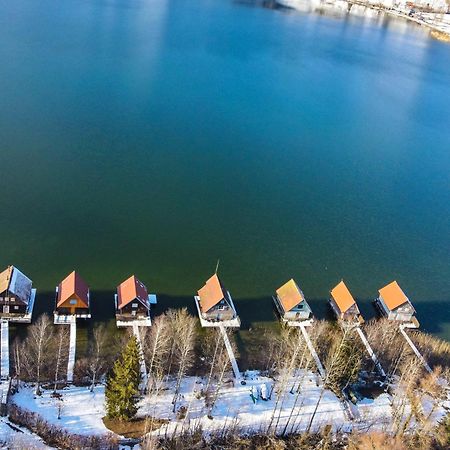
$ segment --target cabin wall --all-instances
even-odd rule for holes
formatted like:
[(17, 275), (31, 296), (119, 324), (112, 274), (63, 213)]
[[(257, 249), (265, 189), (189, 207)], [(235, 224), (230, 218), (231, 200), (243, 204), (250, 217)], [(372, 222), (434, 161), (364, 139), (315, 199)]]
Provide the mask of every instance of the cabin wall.
[(220, 306), (216, 305), (207, 312), (202, 314), (203, 318), (207, 320), (218, 321), (232, 320), (235, 316), (235, 312), (231, 306), (227, 305)]
[(75, 295), (64, 301), (61, 305), (56, 307), (57, 312), (62, 315), (79, 314), (89, 314), (89, 308), (86, 308), (85, 304), (79, 297)]
[(410, 321), (414, 315), (414, 310), (410, 304), (408, 303), (397, 308), (391, 311), (386, 305), (381, 295), (379, 298), (379, 303), (381, 306), (383, 314), (390, 320), (403, 321)]
[(0, 315), (5, 314), (26, 314), (27, 305), (20, 299), (14, 295), (10, 295), (9, 291), (5, 291), (0, 294)]
[[(117, 311), (118, 314), (123, 315), (128, 315), (131, 317), (135, 316), (137, 317), (144, 316), (148, 316), (149, 310), (149, 308), (145, 307), (140, 301), (136, 300), (129, 303), (122, 308), (119, 308)], [(137, 306), (132, 306), (135, 305)]]
[(339, 308), (333, 298), (330, 298), (330, 304), (337, 318), (342, 318), (342, 315)]

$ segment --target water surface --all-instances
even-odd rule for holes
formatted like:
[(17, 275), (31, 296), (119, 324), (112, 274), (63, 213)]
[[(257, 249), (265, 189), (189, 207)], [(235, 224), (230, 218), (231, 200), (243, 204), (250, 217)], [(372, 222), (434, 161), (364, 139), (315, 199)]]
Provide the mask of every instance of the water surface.
[(450, 46), (430, 39), (424, 30), (391, 20), (340, 19), (267, 10), (224, 0), (83, 0), (7, 0), (0, 11), (0, 163), (1, 170), (0, 219), (0, 266), (13, 262), (31, 277), (40, 293), (49, 293), (70, 270), (77, 268), (103, 300), (130, 273), (136, 273), (152, 290), (162, 294), (165, 305), (187, 304), (220, 259), (220, 274), (236, 300), (246, 325), (272, 319), (270, 294), (290, 277), (295, 277), (320, 317), (330, 289), (343, 277), (370, 317), (370, 303), (380, 287), (396, 278), (416, 305), (424, 329), (450, 338)]

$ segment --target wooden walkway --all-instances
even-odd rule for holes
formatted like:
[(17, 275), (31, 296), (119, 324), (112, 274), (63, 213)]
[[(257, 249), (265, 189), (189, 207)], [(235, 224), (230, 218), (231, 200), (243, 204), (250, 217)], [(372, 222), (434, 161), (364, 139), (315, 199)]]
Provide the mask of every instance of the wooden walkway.
[(148, 380), (148, 376), (143, 352), (142, 347), (141, 337), (140, 336), (138, 323), (134, 322), (132, 326), (133, 333), (137, 340), (139, 348), (140, 358), (140, 363), (141, 381), (140, 388), (142, 392), (146, 389)]
[(312, 343), (310, 338), (307, 332), (305, 323), (301, 323), (298, 325), (304, 338), (308, 348), (315, 362), (320, 375), (323, 381), (326, 377), (326, 373), (324, 368)]
[(69, 351), (68, 363), (67, 370), (67, 382), (72, 384), (73, 380), (73, 375), (75, 362), (76, 348), (76, 317), (71, 315), (68, 321), (70, 328)]
[(409, 345), (413, 351), (422, 363), (426, 370), (430, 373), (432, 373), (432, 370), (420, 352), (412, 341), (407, 334), (404, 328), (408, 328), (412, 327), (407, 325), (409, 324), (400, 324), (399, 329), (402, 334)]
[(2, 320), (1, 323), (1, 371), (0, 376), (1, 374), (1, 379), (5, 380), (9, 378), (10, 373), (9, 360), (9, 322), (6, 320)]
[(223, 338), (228, 355), (231, 363), (235, 378), (238, 382), (240, 382), (242, 378), (240, 373), (239, 370), (237, 362), (228, 336), (225, 327), (222, 322), (221, 324), (220, 322), (219, 329), (220, 331), (223, 337)]
[(374, 363), (381, 376), (385, 378), (386, 374), (377, 357), (375, 353), (369, 343), (364, 333), (360, 327), (359, 326), (356, 328), (358, 335), (359, 335), (361, 340), (366, 348), (369, 354), (369, 355)]

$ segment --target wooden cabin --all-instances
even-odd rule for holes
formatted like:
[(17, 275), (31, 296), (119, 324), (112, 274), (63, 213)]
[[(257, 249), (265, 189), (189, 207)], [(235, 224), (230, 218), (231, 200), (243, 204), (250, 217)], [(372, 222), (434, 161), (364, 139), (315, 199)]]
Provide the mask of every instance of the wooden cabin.
[(302, 291), (293, 279), (292, 279), (276, 290), (276, 296), (273, 298), (282, 319), (286, 321), (300, 321), (307, 320), (311, 317), (312, 313), (311, 309), (306, 301), (306, 300)]
[(123, 282), (117, 287), (116, 304), (116, 319), (123, 321), (141, 319), (148, 319), (150, 312), (150, 297), (144, 284), (134, 275), (133, 275)]
[(55, 314), (64, 316), (69, 315), (74, 315), (77, 317), (86, 318), (90, 318), (90, 299), (89, 288), (86, 283), (76, 271), (72, 271), (58, 286), (56, 292), (56, 303)]
[(379, 295), (376, 301), (382, 314), (390, 320), (403, 321), (412, 321), (416, 311), (410, 301), (396, 281), (393, 281), (378, 291)]
[(214, 274), (198, 292), (198, 302), (201, 314), (203, 319), (211, 321), (225, 321), (234, 319), (237, 315), (229, 292), (225, 288), (221, 282), (217, 274)]
[(340, 320), (351, 322), (361, 322), (362, 318), (358, 307), (352, 295), (343, 280), (331, 290), (330, 304), (337, 318)]
[(4, 271), (0, 273), (0, 318), (13, 318), (16, 316), (22, 316), (28, 313), (30, 305), (34, 300), (35, 291), (32, 287), (32, 281), (14, 266), (8, 266)]

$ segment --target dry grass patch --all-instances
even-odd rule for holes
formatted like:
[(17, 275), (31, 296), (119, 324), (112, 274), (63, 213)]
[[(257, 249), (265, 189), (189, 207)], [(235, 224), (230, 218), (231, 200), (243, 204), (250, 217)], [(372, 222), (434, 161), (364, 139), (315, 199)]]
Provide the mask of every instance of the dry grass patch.
[(113, 432), (121, 436), (128, 438), (139, 438), (143, 436), (147, 433), (154, 430), (159, 429), (163, 425), (168, 422), (167, 420), (151, 418), (152, 417), (140, 418), (136, 418), (130, 421), (123, 421), (115, 419), (109, 419), (104, 416), (103, 422), (106, 427)]

